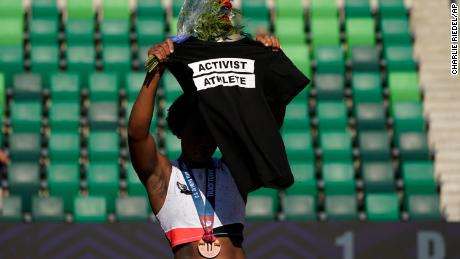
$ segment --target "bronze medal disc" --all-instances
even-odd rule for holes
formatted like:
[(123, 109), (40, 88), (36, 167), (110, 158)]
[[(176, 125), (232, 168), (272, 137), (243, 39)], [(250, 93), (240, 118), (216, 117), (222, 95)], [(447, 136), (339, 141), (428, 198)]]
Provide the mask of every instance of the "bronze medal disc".
[(221, 244), (220, 244), (219, 240), (216, 239), (213, 243), (209, 243), (203, 242), (205, 241), (201, 239), (198, 245), (198, 248), (199, 252), (203, 257), (208, 258), (213, 258), (217, 256), (220, 252), (221, 248)]

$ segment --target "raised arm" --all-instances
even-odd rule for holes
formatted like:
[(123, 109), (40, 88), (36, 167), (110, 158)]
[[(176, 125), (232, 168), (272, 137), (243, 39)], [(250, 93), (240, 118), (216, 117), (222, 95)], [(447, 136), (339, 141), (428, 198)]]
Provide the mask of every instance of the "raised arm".
[[(171, 165), (168, 159), (163, 155), (159, 153), (154, 139), (150, 132), (150, 125), (154, 109), (154, 102), (157, 91), (159, 81), (164, 70), (164, 65), (160, 63), (166, 60), (169, 55), (173, 52), (173, 44), (171, 40), (167, 40), (161, 44), (155, 46), (149, 50), (149, 55), (154, 55), (161, 61), (156, 70), (148, 73), (131, 111), (128, 126), (128, 142), (131, 161), (135, 170), (143, 184), (145, 185), (151, 197), (156, 196), (155, 199), (160, 198), (167, 190), (169, 175), (171, 171)], [(157, 204), (161, 208), (162, 201), (152, 201), (153, 205)]]

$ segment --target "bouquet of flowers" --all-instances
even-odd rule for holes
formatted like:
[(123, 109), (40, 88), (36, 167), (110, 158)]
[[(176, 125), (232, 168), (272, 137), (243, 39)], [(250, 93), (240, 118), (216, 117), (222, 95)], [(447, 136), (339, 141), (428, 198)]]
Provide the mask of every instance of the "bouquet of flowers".
[[(215, 41), (219, 39), (225, 39), (234, 34), (242, 34), (242, 26), (234, 26), (232, 20), (237, 15), (241, 15), (240, 11), (233, 8), (230, 0), (185, 0), (180, 13), (177, 27), (178, 35), (170, 38), (176, 43), (180, 43), (186, 40), (191, 36), (193, 36), (203, 41)], [(149, 56), (146, 65), (148, 72), (153, 71), (159, 63), (159, 60), (154, 56)]]

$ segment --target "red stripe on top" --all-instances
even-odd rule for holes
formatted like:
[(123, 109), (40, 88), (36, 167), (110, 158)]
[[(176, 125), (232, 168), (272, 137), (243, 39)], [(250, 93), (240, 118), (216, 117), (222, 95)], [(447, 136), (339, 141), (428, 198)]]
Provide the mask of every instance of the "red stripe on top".
[(201, 240), (202, 237), (205, 231), (201, 228), (177, 228), (169, 231), (165, 233), (167, 237), (171, 243), (171, 246), (174, 247), (178, 245), (195, 241)]

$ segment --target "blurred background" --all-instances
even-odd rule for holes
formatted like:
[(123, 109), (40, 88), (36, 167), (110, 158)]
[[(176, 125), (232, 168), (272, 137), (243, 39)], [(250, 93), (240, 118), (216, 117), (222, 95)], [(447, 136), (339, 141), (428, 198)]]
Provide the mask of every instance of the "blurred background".
[[(242, 10), (245, 30), (253, 35), (260, 30), (279, 36), (283, 50), (313, 82), (288, 106), (282, 133), (289, 159), (296, 181), (292, 187), (284, 191), (261, 189), (249, 195), (247, 206), (247, 221), (290, 221), (313, 222), (336, 221), (369, 222), (378, 221), (393, 222), (427, 220), (438, 222), (460, 222), (460, 78), (451, 76), (450, 62), (451, 0), (277, 0), (234, 0), (234, 6)], [(146, 54), (149, 47), (175, 33), (182, 0), (0, 0), (0, 109), (2, 117), (1, 145), (10, 160), (1, 173), (0, 204), (0, 222), (155, 222), (148, 203), (146, 193), (129, 162), (126, 127), (132, 105), (144, 79)], [(180, 155), (180, 143), (165, 127), (165, 113), (169, 106), (182, 91), (174, 77), (166, 71), (162, 79), (151, 130), (156, 137), (163, 152), (173, 159)]]

